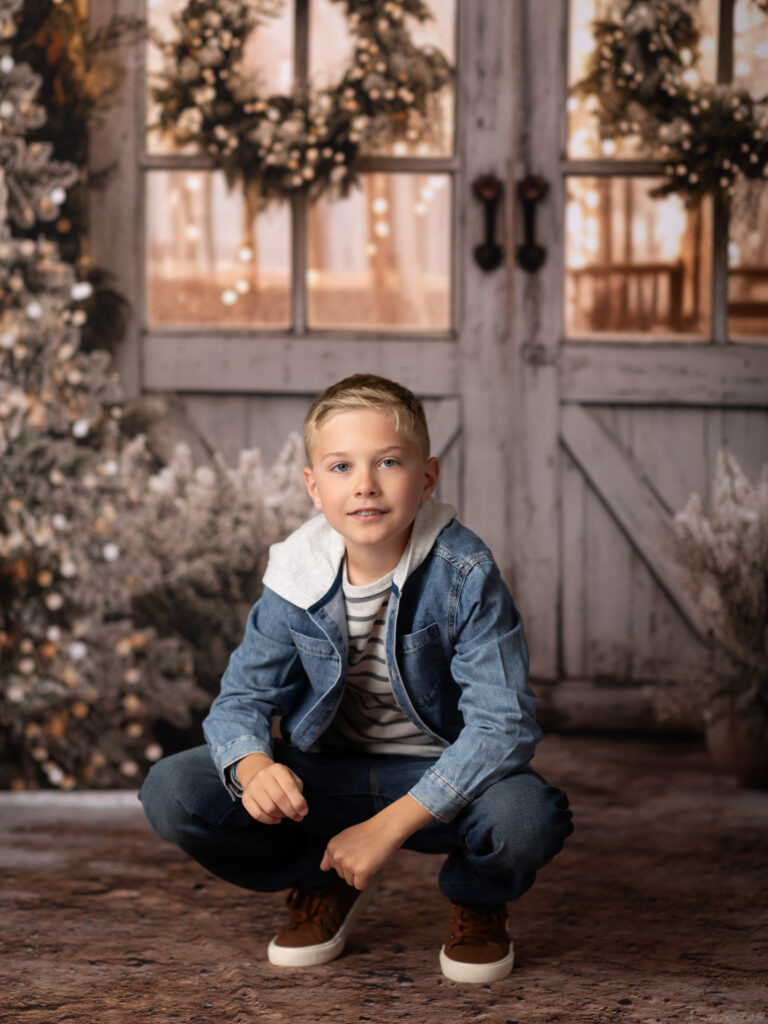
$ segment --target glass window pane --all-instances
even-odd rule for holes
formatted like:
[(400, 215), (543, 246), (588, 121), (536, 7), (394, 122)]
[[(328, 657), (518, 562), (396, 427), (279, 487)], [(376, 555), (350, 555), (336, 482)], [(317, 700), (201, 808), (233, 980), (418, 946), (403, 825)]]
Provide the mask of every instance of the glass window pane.
[(451, 325), (450, 305), (451, 251), (451, 183), (448, 175), (389, 174), (379, 173), (361, 176), (361, 187), (342, 200), (320, 199), (309, 211), (307, 279), (309, 325), (315, 328), (447, 331)]
[(289, 206), (274, 204), (255, 218), (249, 218), (241, 191), (229, 191), (221, 172), (159, 171), (147, 173), (147, 275), (148, 321), (150, 325), (212, 325), (260, 327), (289, 325), (290, 235)]
[(768, 19), (765, 12), (761, 11), (755, 0), (736, 0), (734, 11), (734, 48), (733, 75), (734, 81), (748, 89), (754, 97), (762, 97), (768, 94)]
[[(267, 95), (291, 91), (294, 75), (294, 4), (286, 1), (277, 16), (267, 18), (250, 35), (244, 49), (242, 63), (244, 79), (254, 94)], [(171, 18), (185, 7), (186, 0), (147, 0), (147, 17), (150, 30), (165, 40), (175, 39), (179, 33)], [(196, 152), (195, 147), (178, 148), (172, 140), (156, 132), (149, 132), (146, 144), (148, 153)], [(147, 45), (148, 84), (163, 68), (163, 56), (158, 47), (150, 41)], [(157, 121), (157, 109), (148, 93), (147, 100), (147, 124), (151, 125)]]
[(768, 340), (768, 186), (759, 184), (739, 189), (732, 200), (728, 257), (729, 271), (729, 334), (742, 337)]
[[(597, 105), (594, 97), (584, 98), (572, 95), (568, 98), (568, 154), (571, 159), (653, 157), (659, 155), (643, 150), (637, 138), (627, 137), (615, 140), (600, 140), (595, 113)], [(571, 0), (569, 30), (569, 86), (573, 86), (587, 74), (589, 60), (594, 49), (593, 22), (615, 14), (617, 9), (616, 0)], [(701, 0), (696, 6), (700, 20), (699, 60), (692, 72), (692, 81), (701, 80), (711, 82), (716, 81), (717, 51), (718, 0)]]
[[(322, 88), (335, 85), (342, 77), (353, 57), (353, 43), (343, 11), (345, 5), (324, 0), (311, 0), (310, 19), (309, 73), (313, 87)], [(386, 155), (447, 156), (453, 153), (454, 88), (449, 84), (435, 100), (435, 111), (428, 124), (429, 133), (417, 141), (399, 140), (393, 144), (377, 146), (367, 150), (368, 155)], [(405, 21), (415, 46), (432, 46), (441, 51), (453, 66), (456, 61), (455, 27), (456, 23), (456, 0), (430, 0), (428, 5), (433, 15), (431, 20), (421, 23), (411, 17)]]
[(566, 334), (571, 335), (647, 335), (652, 336), (703, 335), (709, 332), (711, 257), (711, 202), (705, 201), (699, 209), (688, 209), (677, 195), (654, 200), (647, 192), (660, 182), (647, 178), (570, 178), (567, 182), (566, 239)]

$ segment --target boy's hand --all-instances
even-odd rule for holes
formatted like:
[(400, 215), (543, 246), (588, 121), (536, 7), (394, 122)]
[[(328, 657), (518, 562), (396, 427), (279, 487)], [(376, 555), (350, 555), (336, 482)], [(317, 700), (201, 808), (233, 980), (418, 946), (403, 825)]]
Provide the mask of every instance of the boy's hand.
[(303, 784), (301, 779), (286, 766), (275, 762), (264, 754), (252, 754), (242, 759), (237, 765), (237, 776), (243, 788), (242, 803), (249, 814), (257, 820), (265, 824), (278, 824), (285, 816), (295, 821), (301, 821), (308, 813), (308, 805), (302, 794)]
[(320, 866), (325, 871), (333, 869), (350, 885), (360, 890), (364, 889), (383, 865), (401, 844), (400, 839), (384, 834), (375, 817), (351, 827), (338, 834), (329, 841)]
[(406, 795), (366, 821), (344, 830), (329, 841), (320, 866), (322, 870), (335, 870), (349, 885), (361, 890), (365, 888), (384, 864), (409, 836), (435, 818), (410, 796)]

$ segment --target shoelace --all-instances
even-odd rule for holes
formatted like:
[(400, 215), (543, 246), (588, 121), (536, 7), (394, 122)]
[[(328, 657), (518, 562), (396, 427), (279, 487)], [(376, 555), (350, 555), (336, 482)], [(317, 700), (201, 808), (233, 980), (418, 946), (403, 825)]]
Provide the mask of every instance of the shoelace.
[(310, 893), (294, 890), (288, 896), (287, 904), (292, 913), (288, 928), (294, 928), (308, 921), (314, 920), (323, 909), (329, 911), (329, 907), (323, 907), (324, 896), (315, 896)]
[(458, 906), (451, 921), (451, 939), (460, 945), (466, 939), (477, 941), (491, 941), (494, 937), (494, 930), (506, 920), (506, 910), (502, 908), (485, 914), (481, 914)]

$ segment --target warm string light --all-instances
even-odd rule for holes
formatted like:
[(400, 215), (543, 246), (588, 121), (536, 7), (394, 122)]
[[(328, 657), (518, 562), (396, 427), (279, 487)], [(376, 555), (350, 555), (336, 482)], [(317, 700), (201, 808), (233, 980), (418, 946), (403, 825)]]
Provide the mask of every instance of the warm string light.
[[(244, 276), (240, 276), (235, 281), (233, 285), (223, 290), (220, 297), (222, 304), (229, 307), (234, 306), (238, 301), (240, 297), (248, 294), (251, 290), (251, 284)], [(254, 252), (250, 245), (244, 243), (238, 250), (237, 255), (237, 261), (244, 266), (254, 263)]]
[[(238, 249), (235, 262), (241, 264), (242, 272), (236, 276), (232, 283), (223, 288), (219, 294), (220, 303), (227, 308), (237, 304), (240, 298), (248, 294), (252, 287), (245, 274), (246, 267), (254, 261), (254, 252), (252, 246), (245, 240)], [(170, 202), (177, 216), (181, 217), (190, 215), (187, 211), (179, 210), (183, 203), (182, 194), (185, 190), (197, 205), (190, 216), (202, 218), (202, 209), (200, 205), (203, 189), (203, 180), (199, 174), (187, 174), (184, 178), (183, 186), (179, 188), (173, 187), (170, 194)], [(185, 240), (193, 245), (200, 243), (203, 238), (203, 233), (200, 225), (195, 219), (185, 224), (183, 231)]]
[[(384, 196), (380, 195), (373, 198), (370, 204), (371, 211), (374, 216), (371, 230), (374, 237), (366, 244), (365, 253), (370, 258), (375, 257), (379, 250), (377, 240), (388, 238), (391, 232), (391, 225), (388, 216), (390, 212), (390, 201)], [(436, 197), (437, 193), (447, 185), (447, 180), (445, 176), (437, 175), (430, 175), (425, 184), (419, 187), (418, 196), (412, 207), (415, 216), (422, 218), (428, 215), (430, 206)]]

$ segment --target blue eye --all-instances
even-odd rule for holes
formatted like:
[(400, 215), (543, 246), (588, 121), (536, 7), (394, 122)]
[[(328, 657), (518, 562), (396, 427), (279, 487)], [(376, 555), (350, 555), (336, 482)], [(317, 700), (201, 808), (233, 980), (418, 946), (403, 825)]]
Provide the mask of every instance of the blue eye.
[(391, 468), (400, 465), (400, 461), (393, 457), (389, 457), (381, 460), (381, 465), (386, 468)]
[(332, 472), (339, 472), (344, 473), (350, 468), (348, 463), (341, 462), (332, 466), (331, 469)]

